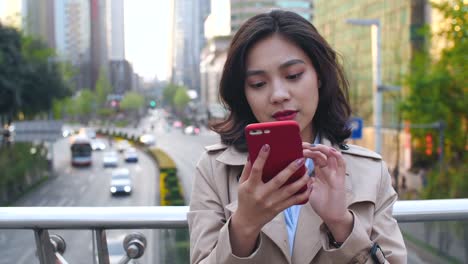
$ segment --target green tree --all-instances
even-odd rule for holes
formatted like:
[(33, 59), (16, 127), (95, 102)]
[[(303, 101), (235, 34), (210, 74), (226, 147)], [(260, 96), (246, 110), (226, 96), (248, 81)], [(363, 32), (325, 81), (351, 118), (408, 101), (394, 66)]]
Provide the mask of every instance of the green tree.
[(104, 107), (107, 100), (107, 96), (112, 92), (112, 86), (108, 79), (107, 74), (104, 68), (101, 68), (100, 70), (98, 79), (96, 83), (95, 94), (96, 92), (96, 100), (99, 107)]
[(144, 106), (144, 98), (141, 94), (134, 92), (127, 92), (120, 103), (120, 105), (121, 109), (126, 110), (137, 110), (142, 107)]
[(42, 112), (51, 110), (53, 100), (57, 98), (64, 98), (70, 94), (70, 90), (63, 77), (60, 65), (55, 61), (53, 50), (47, 48), (45, 44), (41, 41), (32, 37), (24, 36), (19, 31), (14, 28), (0, 24), (0, 115), (7, 116), (10, 121), (14, 118), (21, 112), (27, 117), (32, 117)]
[(173, 104), (175, 95), (179, 86), (171, 83), (164, 88), (163, 93), (163, 103), (172, 107), (175, 105)]
[[(440, 31), (435, 33), (444, 40), (447, 44), (438, 57), (431, 57), (429, 51), (429, 45), (416, 55), (411, 64), (410, 73), (406, 77), (406, 81), (409, 91), (402, 104), (403, 117), (415, 124), (425, 124), (443, 121), (446, 125), (443, 149), (445, 154), (443, 164), (438, 164), (443, 170), (432, 170), (429, 174), (429, 180), (426, 195), (431, 198), (462, 197), (468, 197), (468, 180), (463, 176), (466, 176), (468, 160), (466, 155), (468, 123), (468, 101), (465, 96), (468, 91), (468, 71), (466, 61), (468, 61), (468, 32), (466, 28), (468, 17), (468, 11), (463, 4), (463, 0), (447, 1), (441, 4), (432, 4), (434, 8), (441, 12), (448, 23)], [(417, 156), (416, 160), (423, 164), (434, 164), (439, 152), (434, 148), (433, 155), (428, 156), (424, 154), (424, 138), (427, 133), (432, 133), (435, 147), (440, 147), (438, 130), (414, 129), (412, 133), (414, 140), (420, 143), (415, 150)], [(433, 39), (430, 33), (427, 29), (424, 33), (427, 40)]]
[(74, 100), (74, 109), (75, 113), (79, 116), (80, 121), (87, 123), (86, 122), (90, 120), (91, 116), (92, 113), (95, 108), (96, 103), (94, 94), (88, 89), (83, 89)]
[(178, 87), (175, 94), (173, 104), (178, 112), (182, 112), (185, 108), (190, 100), (190, 97), (188, 96), (187, 89), (184, 87)]

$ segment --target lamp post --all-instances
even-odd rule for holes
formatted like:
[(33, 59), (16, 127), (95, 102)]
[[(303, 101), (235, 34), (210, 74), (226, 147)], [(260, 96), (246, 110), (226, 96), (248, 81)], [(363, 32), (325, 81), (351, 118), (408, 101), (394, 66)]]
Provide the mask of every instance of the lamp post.
[(375, 150), (377, 153), (381, 153), (382, 147), (382, 137), (381, 133), (382, 123), (382, 114), (383, 92), (381, 78), (381, 42), (380, 23), (380, 19), (347, 19), (346, 23), (354, 25), (366, 26), (370, 26), (372, 31), (372, 52), (373, 62), (374, 102), (374, 113), (375, 135)]

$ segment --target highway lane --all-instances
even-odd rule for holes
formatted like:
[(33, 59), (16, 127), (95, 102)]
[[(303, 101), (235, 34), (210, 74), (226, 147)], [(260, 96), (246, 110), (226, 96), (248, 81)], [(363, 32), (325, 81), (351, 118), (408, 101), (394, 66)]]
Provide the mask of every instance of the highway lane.
[[(65, 139), (55, 143), (54, 153), (56, 177), (52, 178), (16, 202), (15, 206), (147, 206), (156, 205), (159, 182), (155, 179), (158, 174), (157, 168), (151, 158), (143, 152), (139, 152), (139, 163), (125, 163), (121, 155), (118, 167), (128, 167), (133, 177), (134, 188), (132, 195), (112, 197), (109, 191), (111, 168), (102, 168), (102, 152), (97, 151), (93, 153), (93, 166), (85, 168), (70, 167), (70, 153), (68, 143)], [(2, 230), (0, 234), (0, 263), (15, 263), (22, 264), (39, 263), (35, 256), (34, 233), (28, 230)], [(67, 246), (65, 257), (70, 263), (81, 263), (86, 264), (93, 263), (92, 250), (92, 232), (88, 230), (54, 230), (49, 233), (57, 233), (65, 239)], [(139, 263), (158, 263), (159, 251), (159, 231), (154, 230), (138, 230), (146, 235), (148, 243), (148, 249)], [(106, 233), (110, 244), (118, 243), (120, 248), (123, 235), (131, 232), (133, 230), (110, 230)]]

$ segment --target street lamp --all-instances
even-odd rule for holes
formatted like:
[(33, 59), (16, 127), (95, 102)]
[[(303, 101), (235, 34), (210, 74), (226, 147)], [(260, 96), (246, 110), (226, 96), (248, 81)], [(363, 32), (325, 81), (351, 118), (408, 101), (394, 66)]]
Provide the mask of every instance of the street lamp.
[(382, 121), (382, 110), (383, 92), (381, 78), (381, 42), (380, 23), (380, 19), (347, 19), (346, 23), (354, 25), (366, 26), (370, 26), (372, 31), (371, 33), (372, 39), (373, 70), (374, 94), (375, 92), (374, 101), (374, 113), (375, 135), (375, 150), (377, 153), (381, 153), (382, 147), (382, 139), (381, 135)]

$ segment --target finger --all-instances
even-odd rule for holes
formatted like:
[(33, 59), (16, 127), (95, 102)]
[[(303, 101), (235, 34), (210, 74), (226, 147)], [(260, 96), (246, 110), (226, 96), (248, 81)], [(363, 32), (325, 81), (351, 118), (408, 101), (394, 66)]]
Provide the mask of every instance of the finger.
[(249, 177), (254, 181), (261, 181), (263, 172), (263, 169), (269, 154), (270, 150), (270, 146), (268, 144), (264, 144), (266, 145), (263, 145), (259, 152), (255, 161), (252, 166), (250, 175)]
[(280, 211), (282, 211), (287, 208), (291, 207), (292, 205), (301, 204), (308, 201), (312, 190), (311, 188), (308, 188), (306, 191), (299, 194), (296, 194), (290, 197), (283, 201), (284, 202), (279, 203), (278, 207), (280, 208)]
[(340, 152), (333, 148), (332, 151), (332, 155), (336, 157), (337, 161), (338, 167), (345, 168), (346, 165), (342, 154)]
[[(310, 144), (305, 146), (305, 149), (308, 149), (312, 151), (319, 151), (328, 156), (330, 155), (331, 147), (321, 144)], [(304, 144), (303, 145), (304, 147)]]
[(245, 165), (242, 172), (241, 177), (239, 179), (239, 184), (241, 184), (245, 182), (248, 179), (251, 172), (252, 166), (250, 159)]
[(331, 155), (328, 159), (328, 163), (327, 167), (331, 170), (335, 170), (336, 171), (338, 167), (337, 160), (337, 158), (333, 155)]
[(266, 190), (270, 192), (278, 189), (282, 187), (293, 174), (299, 169), (304, 166), (305, 160), (305, 158), (299, 158), (292, 162), (284, 169), (270, 180), (267, 184), (267, 188)]
[(285, 185), (280, 189), (281, 191), (277, 198), (278, 201), (282, 201), (285, 200), (294, 195), (299, 191), (306, 186), (307, 189), (307, 185), (310, 177), (309, 177), (307, 173), (302, 176), (302, 177), (290, 184)]
[(314, 166), (316, 166), (323, 167), (327, 165), (327, 156), (321, 152), (319, 151), (304, 150), (303, 153), (304, 157), (311, 158), (314, 162)]

